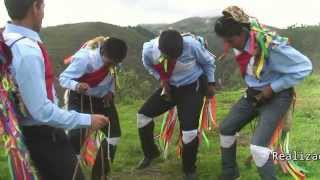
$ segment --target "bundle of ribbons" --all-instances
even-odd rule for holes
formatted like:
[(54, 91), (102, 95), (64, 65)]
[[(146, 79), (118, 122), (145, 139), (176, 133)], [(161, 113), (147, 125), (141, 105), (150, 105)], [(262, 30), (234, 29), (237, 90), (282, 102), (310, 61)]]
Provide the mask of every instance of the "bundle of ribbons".
[(92, 168), (95, 163), (97, 154), (102, 141), (105, 137), (105, 136), (102, 132), (98, 131), (94, 131), (96, 132), (89, 133), (85, 139), (85, 140), (81, 149), (80, 156), (81, 161), (82, 165)]
[(260, 79), (260, 75), (262, 71), (267, 58), (269, 57), (269, 48), (278, 45), (273, 42), (284, 43), (288, 43), (288, 38), (277, 35), (275, 32), (271, 31), (264, 26), (260, 24), (257, 20), (253, 19), (251, 21), (251, 33), (253, 37), (252, 40), (257, 41), (252, 43), (256, 44), (257, 43), (260, 48), (261, 53), (259, 58), (257, 68), (256, 66), (255, 74), (257, 79)]
[[(10, 62), (8, 61), (11, 57), (1, 57), (0, 68), (0, 138), (1, 138), (0, 142), (4, 143), (0, 147), (4, 147), (6, 151), (8, 159), (8, 163), (11, 176), (12, 180), (37, 180), (38, 176), (33, 166), (32, 165), (29, 152), (25, 144), (23, 135), (19, 126), (21, 119), (26, 115), (26, 111), (23, 104), (19, 99), (17, 89), (14, 83), (10, 73), (9, 66)], [(2, 48), (5, 46), (1, 46)]]
[[(204, 98), (204, 103), (203, 103), (199, 119), (198, 135), (199, 141), (201, 144), (203, 138), (206, 143), (208, 147), (210, 145), (206, 132), (210, 131), (216, 128), (217, 127), (216, 118), (216, 100), (214, 96), (210, 99)], [(163, 118), (163, 122), (161, 128), (160, 136), (159, 140), (160, 142), (160, 146), (162, 147), (164, 155), (164, 158), (167, 158), (168, 154), (169, 145), (172, 143), (173, 137), (176, 128), (177, 120), (178, 122), (177, 108), (175, 107), (170, 110), (166, 112)], [(176, 152), (178, 157), (181, 157), (182, 149), (182, 132), (179, 128), (179, 135), (178, 139), (176, 143), (177, 145)]]
[[(270, 142), (270, 148), (278, 154), (290, 154), (289, 146), (290, 132), (290, 128), (292, 121), (295, 103), (295, 98), (289, 110), (284, 117), (280, 120), (276, 129)], [(282, 170), (285, 174), (289, 173), (295, 180), (306, 180), (306, 175), (304, 174), (309, 172), (308, 171), (294, 162), (293, 160), (284, 160), (280, 159), (282, 160), (275, 160), (275, 163), (280, 165), (280, 166)]]

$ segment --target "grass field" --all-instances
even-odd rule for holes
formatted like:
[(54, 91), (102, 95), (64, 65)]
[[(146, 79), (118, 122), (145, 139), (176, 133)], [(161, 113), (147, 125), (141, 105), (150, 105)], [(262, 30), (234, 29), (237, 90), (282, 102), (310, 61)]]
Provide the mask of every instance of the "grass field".
[[(133, 103), (127, 104), (118, 104), (120, 114), (122, 129), (122, 136), (117, 155), (113, 165), (112, 179), (117, 180), (178, 180), (182, 178), (181, 167), (181, 160), (176, 158), (175, 151), (175, 145), (171, 145), (171, 150), (167, 160), (159, 159), (148, 169), (140, 171), (134, 169), (143, 156), (141, 150), (136, 127), (136, 113), (139, 107), (142, 105), (143, 101), (133, 101)], [(291, 150), (308, 153), (315, 153), (320, 154), (320, 76), (313, 75), (305, 81), (302, 85), (298, 87), (298, 91), (296, 107), (293, 126), (291, 133)], [(209, 134), (209, 138), (211, 143), (209, 148), (203, 144), (200, 148), (197, 165), (198, 165), (198, 174), (200, 180), (216, 180), (220, 172), (220, 155), (218, 133), (215, 131)], [(255, 180), (259, 179), (254, 163), (251, 168), (244, 165), (245, 160), (249, 155), (249, 146), (251, 134), (250, 125), (240, 132), (240, 139), (238, 145), (238, 159), (242, 180)], [(241, 90), (237, 91), (224, 91), (217, 94), (218, 109), (217, 113), (218, 121), (221, 121), (225, 117), (233, 103), (237, 101), (242, 94)], [(320, 180), (320, 161), (314, 161), (304, 162), (296, 162), (310, 171), (306, 176), (311, 180)], [(0, 180), (5, 180), (9, 179), (6, 163), (6, 156), (0, 148)], [(292, 179), (291, 176), (282, 174), (278, 168), (279, 179), (284, 180)], [(158, 134), (161, 123), (160, 117), (156, 122)]]

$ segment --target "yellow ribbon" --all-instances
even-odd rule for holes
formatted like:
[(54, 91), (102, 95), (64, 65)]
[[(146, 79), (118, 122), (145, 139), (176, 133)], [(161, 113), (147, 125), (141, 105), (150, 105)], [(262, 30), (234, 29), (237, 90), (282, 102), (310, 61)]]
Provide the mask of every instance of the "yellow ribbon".
[(115, 87), (119, 89), (121, 88), (120, 85), (119, 79), (118, 78), (117, 71), (116, 67), (112, 66), (113, 67), (109, 67), (109, 69), (108, 69), (111, 75), (114, 77), (115, 81)]
[(164, 70), (167, 74), (168, 70), (168, 62), (167, 58), (166, 58), (163, 56), (161, 56), (159, 60), (160, 63), (163, 64), (164, 68)]
[(2, 85), (5, 91), (10, 91), (10, 86), (9, 82), (7, 78), (3, 78), (2, 83)]

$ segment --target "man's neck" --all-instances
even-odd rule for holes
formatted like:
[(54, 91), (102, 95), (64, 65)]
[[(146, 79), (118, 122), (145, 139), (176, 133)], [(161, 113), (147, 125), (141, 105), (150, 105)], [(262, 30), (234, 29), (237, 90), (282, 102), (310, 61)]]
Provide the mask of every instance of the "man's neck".
[(32, 24), (30, 23), (26, 20), (20, 20), (22, 21), (17, 20), (13, 20), (11, 23), (15, 25), (24, 27), (28, 29), (30, 29), (37, 32)]

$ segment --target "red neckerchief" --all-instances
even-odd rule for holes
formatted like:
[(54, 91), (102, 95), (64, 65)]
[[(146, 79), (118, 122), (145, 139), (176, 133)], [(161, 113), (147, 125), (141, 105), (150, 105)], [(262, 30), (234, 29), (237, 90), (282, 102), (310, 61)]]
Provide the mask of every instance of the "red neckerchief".
[(84, 75), (80, 78), (79, 79), (80, 82), (88, 83), (91, 88), (95, 87), (103, 81), (108, 74), (109, 72), (106, 66), (103, 65), (101, 68), (91, 73), (86, 74)]
[(254, 54), (255, 48), (256, 50), (255, 44), (256, 46), (255, 38), (255, 34), (252, 30), (250, 33), (250, 42), (248, 51), (243, 51), (238, 55), (236, 56), (236, 60), (239, 66), (241, 75), (244, 77), (246, 73), (248, 64), (250, 61), (250, 60)]
[(48, 54), (48, 52), (46, 48), (42, 43), (38, 42), (38, 44), (40, 48), (44, 59), (45, 71), (45, 80), (46, 84), (47, 98), (53, 102), (54, 101), (53, 92), (54, 74), (50, 58)]
[(177, 60), (170, 60), (172, 61), (168, 61), (168, 69), (166, 73), (163, 63), (161, 63), (154, 65), (155, 70), (159, 73), (160, 77), (160, 80), (167, 81), (169, 80), (172, 74), (176, 64)]

